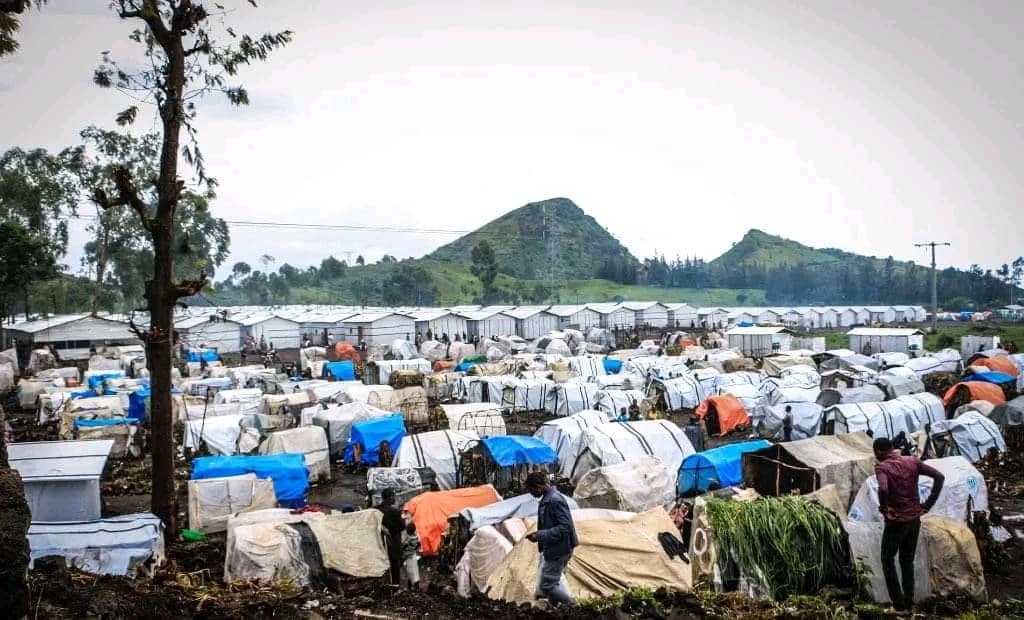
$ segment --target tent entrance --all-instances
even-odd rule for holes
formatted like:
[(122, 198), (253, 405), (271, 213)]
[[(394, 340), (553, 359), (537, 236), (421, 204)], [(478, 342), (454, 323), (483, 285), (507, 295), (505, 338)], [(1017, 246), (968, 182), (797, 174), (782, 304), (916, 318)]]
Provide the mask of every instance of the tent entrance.
[(744, 471), (752, 475), (745, 475), (746, 480), (760, 495), (779, 496), (790, 494), (795, 490), (802, 494), (812, 493), (820, 488), (820, 480), (815, 470), (804, 465), (776, 447), (763, 451), (744, 455)]

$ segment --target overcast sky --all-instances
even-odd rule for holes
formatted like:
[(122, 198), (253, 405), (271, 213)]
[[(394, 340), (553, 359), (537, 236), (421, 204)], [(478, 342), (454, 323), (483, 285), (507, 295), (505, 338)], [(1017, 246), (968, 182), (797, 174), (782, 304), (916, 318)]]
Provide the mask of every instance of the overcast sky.
[[(914, 242), (949, 240), (939, 264), (996, 266), (1024, 252), (1021, 240), (1024, 83), (1024, 2), (678, 1), (482, 2), (263, 0), (257, 10), (237, 0), (226, 0), (239, 31), (294, 30), (294, 43), (263, 64), (244, 69), (240, 79), (249, 89), (253, 105), (238, 111), (212, 98), (203, 103), (199, 126), (208, 166), (221, 183), (215, 212), (227, 219), (469, 230), (527, 202), (558, 196), (570, 197), (641, 257), (658, 253), (714, 258), (753, 227), (813, 245), (925, 262), (927, 255)], [(129, 65), (142, 57), (104, 0), (55, 0), (24, 17), (19, 53), (0, 62), (0, 146), (59, 148), (75, 143), (79, 129), (91, 123), (113, 127), (113, 115), (131, 102), (123, 95), (94, 87), (90, 76), (102, 49)], [(328, 254), (419, 256), (456, 236), (433, 233), (372, 233), (271, 230), (234, 227), (230, 263), (270, 254), (281, 264), (309, 265)], [(136, 131), (153, 128), (154, 112), (143, 108)]]

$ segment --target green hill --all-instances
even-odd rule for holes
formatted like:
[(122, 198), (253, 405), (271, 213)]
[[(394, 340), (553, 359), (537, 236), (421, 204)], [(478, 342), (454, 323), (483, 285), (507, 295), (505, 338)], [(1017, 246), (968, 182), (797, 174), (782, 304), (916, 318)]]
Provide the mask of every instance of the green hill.
[(779, 236), (772, 235), (756, 229), (751, 229), (727, 251), (711, 262), (711, 266), (727, 269), (750, 267), (770, 268), (802, 264), (807, 265), (823, 265), (836, 262), (839, 258), (828, 253)]
[(547, 276), (550, 263), (555, 278), (586, 279), (603, 275), (612, 259), (635, 270), (639, 264), (636, 258), (600, 224), (569, 199), (554, 198), (525, 205), (506, 214), (428, 255), (425, 259), (469, 265), (472, 249), (482, 240), (486, 240), (494, 250), (500, 272), (519, 279), (541, 279)]

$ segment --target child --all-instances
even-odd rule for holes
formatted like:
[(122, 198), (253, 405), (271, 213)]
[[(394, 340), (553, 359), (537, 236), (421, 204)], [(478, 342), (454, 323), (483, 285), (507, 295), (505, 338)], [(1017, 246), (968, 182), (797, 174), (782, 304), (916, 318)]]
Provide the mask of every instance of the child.
[(419, 572), (418, 562), (420, 555), (420, 540), (417, 534), (416, 528), (414, 523), (410, 521), (405, 528), (406, 535), (402, 545), (402, 557), (405, 577), (411, 589), (417, 589), (420, 577)]

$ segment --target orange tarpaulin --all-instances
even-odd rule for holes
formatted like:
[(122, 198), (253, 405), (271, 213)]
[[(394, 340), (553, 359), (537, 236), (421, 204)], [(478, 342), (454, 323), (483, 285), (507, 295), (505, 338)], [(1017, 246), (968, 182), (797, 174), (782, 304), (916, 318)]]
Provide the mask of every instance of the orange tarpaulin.
[(432, 556), (438, 554), (443, 534), (447, 531), (449, 517), (466, 508), (479, 508), (498, 502), (501, 498), (491, 485), (423, 493), (405, 503), (404, 509), (412, 518), (421, 542), (422, 556)]
[(436, 360), (433, 365), (433, 372), (441, 372), (453, 369), (456, 365), (454, 361), (448, 360)]
[(698, 418), (705, 419), (710, 434), (723, 435), (739, 427), (748, 425), (750, 421), (749, 416), (742, 404), (736, 397), (729, 394), (710, 396), (699, 405), (695, 412)]
[(977, 400), (986, 401), (993, 404), (998, 405), (1006, 403), (1005, 395), (1001, 387), (991, 383), (980, 381), (969, 381), (959, 383), (951, 387), (945, 394), (943, 399), (944, 405), (949, 405), (961, 390), (968, 390), (969, 397), (966, 402)]
[(359, 353), (352, 345), (347, 342), (342, 341), (335, 344), (332, 350), (332, 361), (352, 361), (358, 363), (360, 359)]
[(989, 358), (979, 358), (974, 360), (971, 364), (973, 366), (983, 366), (993, 371), (1000, 372), (1015, 377), (1019, 376), (1019, 371), (1015, 365), (1008, 357), (1000, 356)]

